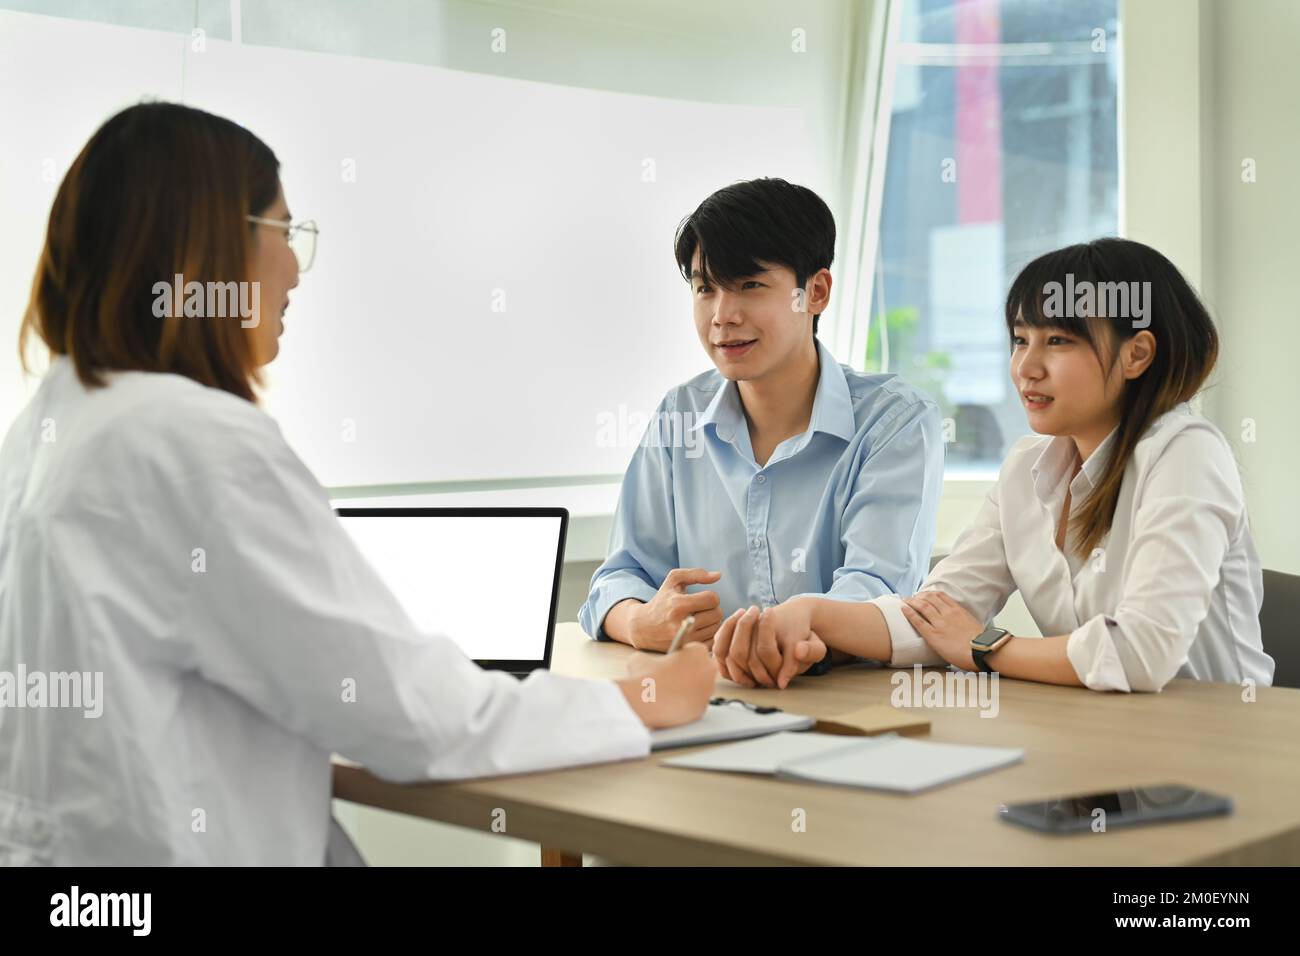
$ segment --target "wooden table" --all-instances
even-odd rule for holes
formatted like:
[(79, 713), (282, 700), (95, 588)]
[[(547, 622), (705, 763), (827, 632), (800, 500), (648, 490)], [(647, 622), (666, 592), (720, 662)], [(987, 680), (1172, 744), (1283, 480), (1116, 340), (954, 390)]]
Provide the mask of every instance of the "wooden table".
[[(1249, 704), (1236, 684), (1175, 680), (1160, 694), (1111, 694), (1001, 679), (998, 716), (983, 719), (977, 709), (925, 708), (933, 741), (1023, 747), (1026, 759), (1019, 765), (913, 796), (793, 783), (777, 779), (660, 767), (662, 756), (559, 771), (441, 784), (397, 784), (379, 780), (359, 767), (334, 766), (334, 794), (344, 800), (490, 832), (495, 808), (505, 809), (508, 835), (566, 851), (543, 850), (546, 863), (572, 862), (581, 851), (639, 865), (1223, 865), (1300, 863), (1300, 690), (1263, 687)], [(1232, 816), (1056, 837), (1005, 824), (995, 817), (999, 803), (1177, 782), (1231, 796), (1236, 806)], [(719, 680), (717, 693), (829, 718), (869, 703), (889, 703), (893, 670), (860, 665), (797, 681), (786, 691), (744, 688)], [(558, 626), (553, 666), (556, 672), (594, 678), (624, 676), (629, 647), (591, 642), (574, 623)], [(801, 833), (793, 825), (798, 810), (807, 824)]]

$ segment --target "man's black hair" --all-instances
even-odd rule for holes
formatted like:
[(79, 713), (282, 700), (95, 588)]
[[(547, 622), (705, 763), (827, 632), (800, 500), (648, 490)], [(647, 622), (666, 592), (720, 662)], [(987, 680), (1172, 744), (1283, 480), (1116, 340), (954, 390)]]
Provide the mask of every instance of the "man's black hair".
[[(813, 274), (832, 264), (836, 233), (832, 214), (825, 202), (810, 189), (776, 178), (761, 178), (732, 184), (711, 194), (678, 227), (674, 243), (676, 261), (683, 276), (691, 282), (691, 262), (697, 247), (700, 251), (700, 271), (706, 283), (726, 288), (773, 265), (783, 266), (793, 271), (797, 285), (802, 288)], [(819, 314), (813, 316), (813, 334), (817, 332)]]

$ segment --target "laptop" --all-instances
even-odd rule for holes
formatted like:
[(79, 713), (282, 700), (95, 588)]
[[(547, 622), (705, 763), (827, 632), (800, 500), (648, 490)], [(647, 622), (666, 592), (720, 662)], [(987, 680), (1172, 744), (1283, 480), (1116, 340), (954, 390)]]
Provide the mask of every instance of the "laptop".
[(337, 508), (341, 523), (422, 632), (446, 635), (482, 668), (505, 671), (521, 678), (550, 666), (568, 518), (565, 508)]

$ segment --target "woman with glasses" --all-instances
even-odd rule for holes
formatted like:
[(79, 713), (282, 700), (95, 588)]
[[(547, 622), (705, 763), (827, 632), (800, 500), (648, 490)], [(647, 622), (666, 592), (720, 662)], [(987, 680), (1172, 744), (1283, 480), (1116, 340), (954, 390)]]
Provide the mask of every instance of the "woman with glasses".
[[(394, 781), (464, 778), (642, 756), (648, 751), (648, 728), (687, 722), (703, 714), (714, 682), (708, 653), (696, 644), (617, 682), (584, 681), (539, 671), (525, 681), (480, 670), (445, 636), (420, 634), (334, 517), (326, 494), (256, 402), (261, 368), (277, 356), (290, 294), (314, 256), (315, 224), (294, 222), (281, 187), (276, 156), (258, 138), (233, 122), (184, 106), (157, 103), (134, 106), (108, 120), (77, 157), (56, 194), (19, 347), (38, 337), (52, 353), (50, 369), (0, 447), (0, 675), (26, 675), (21, 706), (0, 707), (0, 864), (316, 864), (359, 859), (330, 815), (332, 753), (339, 753)], [(214, 295), (160, 299), (156, 288), (239, 288), (253, 314), (198, 315)], [(76, 701), (51, 690), (76, 688)]]

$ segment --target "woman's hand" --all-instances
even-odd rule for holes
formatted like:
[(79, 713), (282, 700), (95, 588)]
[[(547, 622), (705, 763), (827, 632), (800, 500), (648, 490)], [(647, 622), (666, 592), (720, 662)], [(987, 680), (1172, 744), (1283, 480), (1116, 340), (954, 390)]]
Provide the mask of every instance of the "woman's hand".
[(931, 648), (949, 663), (966, 670), (978, 670), (973, 660), (969, 642), (983, 632), (984, 627), (970, 612), (942, 592), (931, 590), (922, 592), (903, 600), (901, 609), (905, 617)]
[(676, 652), (667, 655), (637, 654), (628, 662), (630, 677), (616, 682), (629, 704), (646, 726), (652, 729), (669, 727), (692, 722), (703, 715), (713, 694), (715, 679), (713, 663), (707, 648), (702, 643), (694, 642), (683, 646)]

